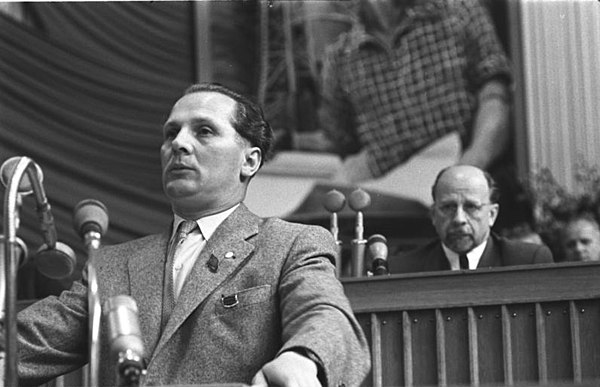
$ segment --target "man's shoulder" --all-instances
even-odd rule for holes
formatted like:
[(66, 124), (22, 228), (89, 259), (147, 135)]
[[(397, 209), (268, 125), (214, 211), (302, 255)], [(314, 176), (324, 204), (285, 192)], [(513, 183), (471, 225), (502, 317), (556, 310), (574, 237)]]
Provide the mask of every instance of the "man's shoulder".
[(554, 260), (550, 249), (546, 245), (513, 240), (498, 236), (494, 236), (494, 243), (498, 245), (505, 261), (510, 264), (525, 263), (552, 263)]
[(442, 257), (441, 243), (439, 239), (432, 239), (415, 247), (398, 252), (388, 258), (388, 265), (391, 273), (405, 273), (426, 271), (426, 267), (436, 264), (428, 261)]

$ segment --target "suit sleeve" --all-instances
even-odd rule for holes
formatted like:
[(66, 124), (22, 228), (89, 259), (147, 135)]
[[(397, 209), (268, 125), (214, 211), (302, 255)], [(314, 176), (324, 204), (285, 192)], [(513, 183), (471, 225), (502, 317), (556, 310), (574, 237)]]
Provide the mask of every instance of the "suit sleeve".
[(33, 304), (19, 313), (17, 319), (18, 341), (18, 371), (21, 386), (25, 386), (42, 384), (58, 376), (75, 370), (84, 365), (87, 361), (87, 289), (81, 282), (77, 281), (73, 285), (71, 289), (62, 293), (60, 297), (50, 296)]
[(534, 264), (543, 263), (554, 263), (553, 255), (551, 251), (547, 246), (543, 245), (541, 245), (534, 253), (533, 258), (533, 262)]
[(324, 228), (312, 226), (304, 228), (295, 239), (284, 266), (279, 287), (282, 322), (283, 346), (279, 353), (287, 350), (304, 349), (313, 353), (319, 360), (322, 366), (327, 386), (358, 386), (364, 379), (370, 368), (370, 356), (364, 333), (354, 316), (342, 286), (335, 276), (335, 269), (332, 263), (335, 252), (335, 244), (330, 234)]

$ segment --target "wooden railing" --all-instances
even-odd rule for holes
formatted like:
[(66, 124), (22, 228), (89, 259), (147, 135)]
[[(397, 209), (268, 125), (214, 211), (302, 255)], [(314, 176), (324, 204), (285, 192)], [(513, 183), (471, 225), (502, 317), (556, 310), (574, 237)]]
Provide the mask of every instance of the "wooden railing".
[(454, 272), (436, 272), (343, 280), (348, 297), (371, 346), (373, 367), (371, 374), (364, 386), (419, 386), (548, 385), (555, 383), (600, 385), (600, 263), (563, 263)]

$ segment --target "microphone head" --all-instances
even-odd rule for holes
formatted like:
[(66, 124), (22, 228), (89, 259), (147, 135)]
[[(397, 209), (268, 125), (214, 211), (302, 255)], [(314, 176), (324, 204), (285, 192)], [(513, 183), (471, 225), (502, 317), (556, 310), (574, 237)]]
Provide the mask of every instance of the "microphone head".
[[(16, 168), (18, 164), (24, 157), (20, 156), (15, 156), (6, 160), (0, 167), (0, 179), (5, 187), (8, 187), (9, 183), (13, 176)], [(24, 195), (32, 194), (33, 190), (33, 186), (29, 177), (28, 173), (24, 173), (19, 183), (18, 192)], [(43, 173), (39, 165), (33, 162), (34, 165), (37, 172), (37, 176), (41, 184), (43, 181)]]
[(333, 189), (326, 194), (324, 202), (324, 206), (327, 211), (333, 213), (341, 211), (345, 205), (346, 200), (344, 195), (340, 191)]
[(367, 243), (367, 249), (370, 255), (374, 259), (380, 258), (383, 259), (387, 259), (388, 254), (387, 239), (383, 235), (379, 234), (374, 234), (368, 238)]
[[(21, 239), (17, 237), (16, 239), (17, 245), (17, 257), (18, 267), (22, 267), (26, 263), (28, 259), (28, 250), (25, 244)], [(5, 249), (4, 245), (5, 241), (5, 236), (0, 234), (0, 260), (5, 263), (6, 258), (4, 255)]]
[(84, 199), (75, 206), (73, 220), (75, 229), (79, 236), (83, 238), (87, 232), (94, 231), (100, 233), (100, 235), (104, 235), (107, 230), (109, 222), (107, 207), (100, 201), (93, 199)]
[(358, 188), (351, 193), (349, 199), (348, 203), (350, 208), (355, 211), (361, 211), (367, 207), (371, 204), (371, 197), (367, 192), (360, 188)]
[(367, 243), (367, 250), (372, 262), (371, 265), (373, 274), (377, 276), (387, 274), (389, 273), (388, 266), (388, 254), (387, 239), (383, 235), (379, 234), (375, 234), (368, 238)]
[(34, 257), (34, 262), (38, 271), (45, 276), (52, 279), (62, 279), (70, 277), (74, 271), (76, 264), (76, 256), (73, 250), (66, 244), (57, 241), (54, 248), (50, 248), (45, 244), (39, 248)]
[(145, 353), (138, 318), (138, 310), (137, 305), (134, 299), (127, 295), (118, 295), (109, 298), (104, 305), (103, 312), (108, 319), (109, 337), (111, 347), (111, 351), (115, 354), (122, 352), (130, 351), (143, 357)]

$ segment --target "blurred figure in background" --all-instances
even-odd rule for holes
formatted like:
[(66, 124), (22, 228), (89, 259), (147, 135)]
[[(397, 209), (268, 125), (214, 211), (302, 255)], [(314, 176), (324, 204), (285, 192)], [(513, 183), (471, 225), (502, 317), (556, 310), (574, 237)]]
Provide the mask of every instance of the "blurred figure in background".
[(345, 158), (337, 181), (356, 182), (381, 177), (433, 142), (451, 133), (460, 134), (463, 150), (459, 162), (487, 169), (505, 150), (509, 140), (509, 87), (511, 76), (509, 64), (486, 10), (478, 1), (452, 0), (359, 0), (357, 4), (358, 15), (356, 24), (330, 47), (323, 61), (322, 84), (323, 99), (319, 119), (330, 149)]
[(600, 261), (600, 227), (597, 219), (592, 213), (581, 213), (573, 216), (566, 222), (561, 232), (560, 238), (565, 261)]

